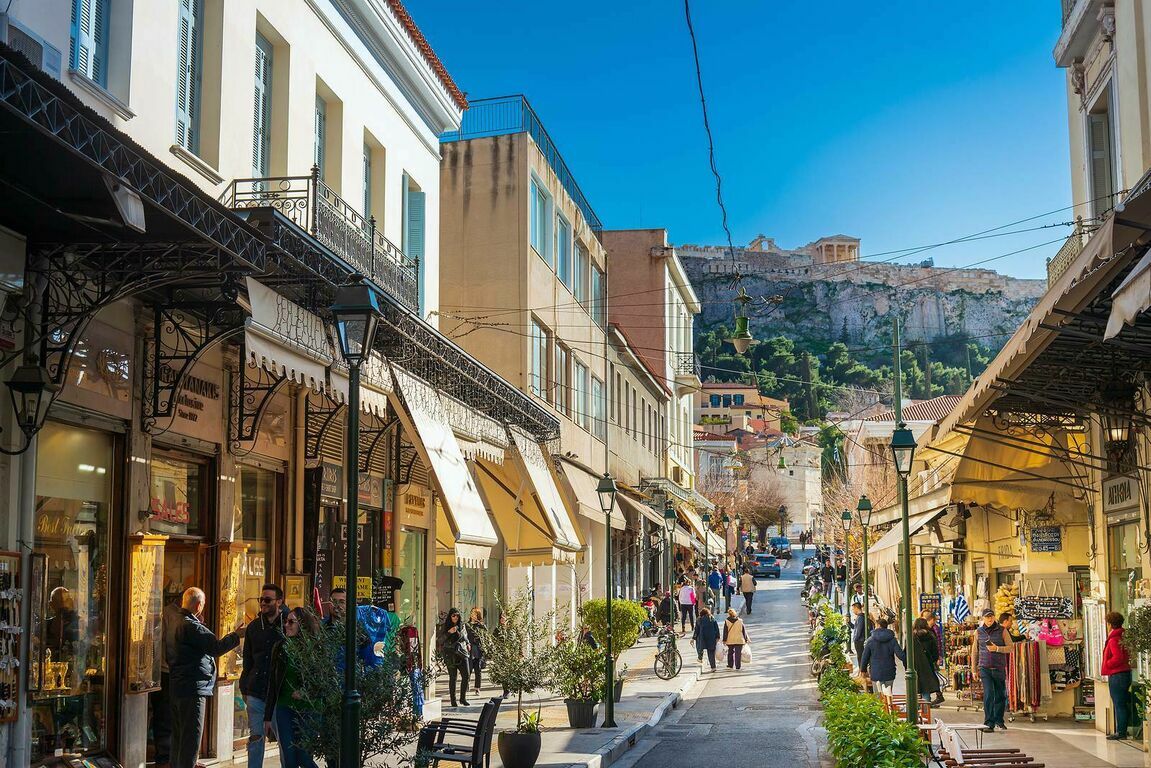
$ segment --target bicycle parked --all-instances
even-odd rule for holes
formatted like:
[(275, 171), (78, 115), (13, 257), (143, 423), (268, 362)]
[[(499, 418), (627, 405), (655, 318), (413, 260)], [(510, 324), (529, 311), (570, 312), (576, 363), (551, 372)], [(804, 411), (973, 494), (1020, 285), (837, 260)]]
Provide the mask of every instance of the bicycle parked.
[(672, 626), (665, 626), (660, 628), (657, 638), (657, 651), (654, 666), (654, 671), (658, 678), (668, 681), (678, 675), (683, 665), (682, 655), (677, 648), (677, 636)]

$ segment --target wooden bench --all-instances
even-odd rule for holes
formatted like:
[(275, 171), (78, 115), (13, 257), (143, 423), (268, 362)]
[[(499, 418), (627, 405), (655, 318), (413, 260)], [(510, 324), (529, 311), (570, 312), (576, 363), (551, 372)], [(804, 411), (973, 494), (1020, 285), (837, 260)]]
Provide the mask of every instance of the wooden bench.
[[(436, 768), (440, 762), (458, 763), (463, 768), (490, 768), (491, 748), (498, 713), (503, 701), (503, 697), (494, 697), (484, 704), (478, 719), (474, 721), (461, 718), (446, 718), (425, 724), (419, 734), (416, 751), (416, 765)], [(464, 737), (453, 741), (451, 737)]]
[(954, 728), (944, 725), (938, 729), (941, 746), (940, 751), (934, 757), (938, 764), (947, 768), (1011, 768), (1016, 765), (1025, 768), (1045, 768), (1045, 764), (1035, 762), (1034, 758), (1014, 748), (979, 749), (971, 750), (963, 746), (957, 732)]

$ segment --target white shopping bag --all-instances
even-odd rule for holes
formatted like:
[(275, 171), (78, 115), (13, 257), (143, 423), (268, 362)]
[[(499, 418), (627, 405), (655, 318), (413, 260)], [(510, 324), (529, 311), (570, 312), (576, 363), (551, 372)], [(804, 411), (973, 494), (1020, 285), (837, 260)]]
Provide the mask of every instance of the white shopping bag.
[(741, 663), (748, 663), (752, 662), (753, 657), (751, 648), (749, 643), (745, 643), (742, 647), (741, 658)]

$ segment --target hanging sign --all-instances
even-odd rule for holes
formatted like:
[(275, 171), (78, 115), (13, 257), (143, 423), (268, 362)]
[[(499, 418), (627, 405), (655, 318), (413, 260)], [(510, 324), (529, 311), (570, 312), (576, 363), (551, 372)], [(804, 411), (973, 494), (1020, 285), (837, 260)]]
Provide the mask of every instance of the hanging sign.
[(1074, 606), (1070, 597), (1054, 596), (1024, 596), (1014, 599), (1016, 616), (1020, 619), (1028, 620), (1051, 619), (1070, 619), (1074, 617)]
[(1052, 526), (1035, 526), (1030, 531), (1030, 544), (1032, 552), (1058, 552), (1062, 550), (1062, 530), (1060, 526), (1054, 525)]
[(1139, 504), (1139, 493), (1135, 478), (1128, 475), (1109, 477), (1103, 481), (1103, 511), (1109, 518), (1136, 516)]
[(321, 496), (334, 499), (343, 499), (344, 490), (344, 478), (342, 466), (329, 462), (323, 462), (321, 479), (320, 492)]

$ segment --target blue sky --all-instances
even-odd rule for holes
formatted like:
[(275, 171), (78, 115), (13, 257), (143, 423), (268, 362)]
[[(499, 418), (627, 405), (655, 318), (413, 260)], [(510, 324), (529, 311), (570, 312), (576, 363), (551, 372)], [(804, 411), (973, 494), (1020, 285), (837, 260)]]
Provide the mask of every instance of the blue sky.
[[(863, 258), (892, 259), (890, 251), (949, 240), (1070, 206), (1065, 71), (1056, 68), (1050, 55), (1059, 32), (1060, 6), (1056, 0), (1022, 0), (1003, 13), (972, 4), (897, 0), (886, 2), (754, 0), (695, 0), (692, 4), (716, 149), (734, 241), (739, 246), (762, 232), (789, 248), (838, 232), (863, 238)], [(535, 107), (601, 219), (610, 228), (666, 226), (673, 243), (723, 243), (682, 4), (676, 0), (588, 0), (576, 4), (443, 0), (406, 0), (410, 11), (461, 88), (473, 98), (523, 92)], [(900, 259), (906, 263), (932, 257), (939, 266), (964, 266), (988, 259), (984, 266), (1022, 277), (1039, 277), (1058, 243), (1008, 257), (1003, 254), (1067, 236), (1067, 228), (1058, 227), (942, 247)], [(1017, 228), (1072, 220), (1072, 211), (1063, 210)]]

